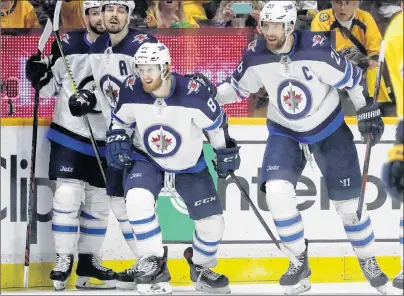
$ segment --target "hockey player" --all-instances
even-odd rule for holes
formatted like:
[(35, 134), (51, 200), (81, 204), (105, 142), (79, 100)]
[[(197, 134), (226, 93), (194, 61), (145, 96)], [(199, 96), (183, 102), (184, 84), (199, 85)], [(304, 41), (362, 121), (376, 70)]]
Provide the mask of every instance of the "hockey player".
[[(51, 97), (58, 96), (56, 103), (53, 119), (47, 136), (50, 141), (51, 149), (49, 167), (49, 179), (56, 180), (56, 190), (54, 194), (52, 226), (56, 253), (56, 264), (50, 275), (56, 290), (63, 290), (72, 270), (75, 252), (78, 251), (78, 262), (76, 273), (78, 277), (76, 283), (77, 288), (92, 288), (88, 278), (94, 278), (102, 281), (104, 285), (97, 285), (96, 288), (115, 288), (117, 274), (111, 270), (102, 266), (98, 255), (106, 233), (110, 208), (110, 198), (106, 195), (105, 184), (90, 141), (88, 132), (82, 118), (72, 116), (68, 107), (68, 101), (73, 92), (57, 43), (52, 44), (52, 55), (43, 60), (38, 56), (33, 56), (28, 59), (26, 66), (27, 77), (34, 86), (40, 84), (40, 97)], [(75, 81), (85, 94), (89, 94), (94, 85), (87, 54), (90, 46), (98, 36), (104, 32), (99, 11), (100, 2), (96, 1), (83, 1), (83, 16), (87, 24), (87, 32), (72, 32), (61, 36), (64, 51), (74, 77)], [(105, 156), (105, 134), (107, 127), (101, 112), (91, 111), (88, 117), (101, 154)], [(77, 234), (78, 230), (80, 234), (77, 243)], [(72, 114), (76, 111), (73, 105)]]
[(260, 25), (265, 39), (251, 42), (244, 53), (243, 59), (232, 76), (230, 83), (226, 82), (217, 89), (219, 103), (230, 103), (236, 101), (237, 97), (246, 98), (252, 93), (256, 93), (264, 86), (270, 98), (267, 116), (269, 135), (262, 166), (261, 182), (262, 190), (266, 192), (266, 200), (273, 217), (277, 231), (285, 247), (293, 253), (302, 264), (296, 267), (291, 261), (288, 270), (280, 279), (280, 284), (285, 287), (286, 293), (295, 294), (310, 289), (309, 279), (311, 272), (308, 262), (307, 242), (304, 238), (303, 221), (297, 209), (295, 187), (307, 160), (311, 162), (311, 152), (325, 179), (329, 195), (342, 219), (347, 236), (355, 251), (364, 274), (372, 286), (383, 292), (388, 279), (380, 269), (373, 250), (374, 235), (368, 213), (365, 206), (362, 217), (359, 222), (356, 213), (362, 178), (358, 157), (352, 134), (345, 122), (337, 89), (347, 90), (356, 109), (359, 129), (365, 140), (371, 133), (373, 146), (380, 140), (384, 127), (377, 104), (367, 104), (362, 92), (362, 71), (333, 49), (327, 39), (319, 33), (303, 32), (294, 32), (297, 12), (293, 1), (269, 1), (260, 13)]
[[(216, 101), (210, 97), (209, 91), (199, 83), (171, 71), (171, 60), (168, 48), (162, 43), (144, 43), (134, 57), (135, 75), (129, 76), (124, 83), (117, 85), (118, 103), (113, 112), (113, 122), (111, 130), (107, 132), (107, 154), (108, 164), (114, 167), (129, 170), (124, 184), (127, 210), (129, 219), (138, 240), (138, 251), (141, 258), (136, 280), (139, 293), (148, 293), (151, 286), (157, 291), (156, 283), (165, 283), (171, 280), (162, 243), (162, 236), (155, 210), (155, 202), (163, 186), (177, 192), (185, 201), (191, 218), (195, 224), (193, 247), (185, 250), (184, 254), (190, 266), (191, 279), (195, 284), (195, 289), (203, 292), (230, 293), (228, 277), (209, 270), (217, 265), (216, 253), (223, 235), (224, 225), (221, 205), (212, 179), (209, 173), (202, 150), (203, 132), (207, 132), (217, 157), (216, 167), (219, 177), (225, 178), (229, 171), (238, 169), (240, 164), (239, 148), (234, 140), (228, 135), (226, 115)], [(167, 284), (162, 284), (158, 293), (172, 292)], [(138, 141), (131, 141), (132, 131)]]
[[(140, 45), (146, 42), (158, 42), (154, 36), (136, 30), (128, 29), (130, 17), (135, 7), (135, 1), (101, 1), (101, 11), (103, 24), (108, 34), (101, 35), (91, 47), (89, 57), (96, 88), (93, 93), (88, 93), (84, 90), (79, 90), (79, 94), (82, 98), (78, 99), (74, 96), (71, 97), (70, 104), (81, 110), (80, 115), (89, 112), (97, 103), (101, 108), (108, 126), (111, 124), (111, 108), (116, 106), (117, 93), (115, 93), (116, 85), (125, 79), (126, 76), (133, 74), (132, 67), (133, 57)], [(136, 242), (139, 238), (133, 239), (132, 228), (129, 223), (126, 212), (122, 185), (123, 171), (110, 167), (107, 172), (107, 192), (111, 197), (111, 207), (120, 224), (129, 245), (135, 256), (137, 256)], [(117, 287), (123, 289), (131, 289), (135, 288), (134, 283), (135, 266), (118, 274), (117, 281)]]
[[(403, 212), (404, 180), (404, 126), (403, 115), (404, 111), (403, 104), (403, 73), (404, 69), (403, 52), (403, 11), (395, 16), (389, 25), (385, 34), (386, 61), (396, 98), (396, 104), (397, 116), (401, 119), (397, 128), (396, 135), (396, 144), (389, 150), (388, 157), (388, 163), (385, 164), (383, 170), (383, 180), (391, 197), (399, 200), (401, 203), (400, 236), (401, 258), (401, 265), (403, 266), (404, 223)], [(398, 289), (401, 289), (401, 295), (403, 292), (403, 268), (393, 281), (393, 286)], [(401, 8), (403, 7), (403, 3), (401, 3)]]

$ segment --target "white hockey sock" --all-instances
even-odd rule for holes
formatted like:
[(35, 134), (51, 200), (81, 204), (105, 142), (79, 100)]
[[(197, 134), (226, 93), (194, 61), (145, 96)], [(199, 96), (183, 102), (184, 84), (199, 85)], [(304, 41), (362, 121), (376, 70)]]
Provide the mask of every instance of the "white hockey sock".
[(362, 216), (360, 221), (358, 221), (356, 212), (358, 204), (358, 198), (353, 199), (341, 201), (332, 201), (336, 207), (337, 211), (342, 219), (347, 237), (356, 253), (358, 258), (362, 259), (366, 259), (375, 256), (373, 248), (373, 244), (375, 240), (375, 238), (370, 218), (365, 205), (362, 211)]
[(293, 184), (287, 181), (279, 180), (272, 180), (266, 182), (266, 198), (268, 206), (272, 214), (275, 225), (280, 238), (286, 248), (291, 251), (295, 255), (300, 255), (305, 251), (306, 247), (304, 237), (304, 227), (301, 215), (297, 209), (297, 205), (296, 201), (295, 192)]
[(135, 188), (129, 190), (126, 196), (126, 205), (128, 217), (134, 233), (138, 250), (138, 256), (140, 257), (152, 255), (162, 257), (164, 253), (162, 242), (162, 235), (161, 230), (157, 216), (155, 212), (155, 202), (153, 194), (148, 190), (140, 188)]
[(85, 195), (84, 206), (80, 215), (80, 234), (78, 244), (78, 253), (83, 254), (99, 254), (107, 229), (110, 210), (109, 197), (106, 193), (105, 189), (94, 187), (86, 183), (85, 190)]
[(195, 225), (195, 231), (193, 237), (193, 263), (199, 265), (210, 268), (211, 268), (217, 265), (216, 254), (218, 249), (223, 235), (225, 225), (222, 215), (215, 215), (209, 217), (194, 221)]
[(79, 221), (78, 214), (84, 194), (84, 182), (73, 179), (57, 179), (56, 184), (56, 189), (53, 201), (52, 231), (54, 239), (56, 253), (63, 254), (74, 254), (77, 248), (78, 230)]
[(136, 240), (134, 235), (133, 230), (128, 218), (125, 201), (124, 197), (111, 197), (110, 204), (111, 202), (111, 208), (115, 216), (118, 221), (124, 238), (130, 248), (135, 256), (138, 257), (138, 253)]

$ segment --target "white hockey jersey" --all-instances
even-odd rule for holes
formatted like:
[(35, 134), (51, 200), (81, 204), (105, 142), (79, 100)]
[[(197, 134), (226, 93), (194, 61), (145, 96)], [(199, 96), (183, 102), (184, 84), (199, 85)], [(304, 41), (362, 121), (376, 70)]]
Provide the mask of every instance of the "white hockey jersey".
[(92, 45), (89, 56), (95, 82), (97, 87), (95, 91), (98, 98), (105, 98), (98, 101), (108, 126), (111, 124), (111, 116), (112, 108), (116, 107), (118, 93), (113, 90), (118, 89), (118, 85), (122, 84), (126, 77), (133, 74), (133, 58), (139, 47), (146, 42), (156, 43), (159, 41), (152, 35), (135, 30), (130, 29), (127, 35), (118, 45), (111, 46), (110, 38), (108, 33), (101, 35)]
[(362, 70), (354, 65), (343, 56), (337, 53), (330, 45), (329, 41), (321, 34), (309, 32), (294, 32), (295, 41), (290, 53), (282, 55), (275, 54), (267, 49), (266, 40), (255, 40), (250, 43), (244, 53), (242, 60), (234, 73), (230, 81), (219, 86), (217, 100), (222, 104), (235, 102), (238, 98), (245, 99), (252, 93), (257, 93), (263, 86), (269, 94), (269, 102), (267, 114), (267, 126), (271, 135), (282, 135), (291, 137), (301, 143), (308, 144), (318, 142), (332, 134), (344, 122), (344, 115), (337, 89), (347, 90), (357, 110), (366, 105), (362, 84)]
[[(59, 50), (55, 40), (52, 49), (53, 56), (59, 57), (54, 63), (52, 67), (52, 72), (53, 76), (49, 83), (40, 90), (40, 97), (57, 97), (53, 118), (48, 134), (48, 139), (74, 150), (92, 156), (96, 156), (89, 138), (89, 134), (82, 118), (72, 116), (68, 104), (69, 98), (74, 94), (73, 89), (64, 64), (63, 60), (60, 56)], [(73, 76), (77, 89), (86, 89), (93, 90), (95, 87), (94, 79), (91, 72), (91, 68), (88, 56), (88, 52), (91, 45), (86, 37), (87, 32), (73, 32), (61, 35), (62, 44), (65, 55)], [(100, 154), (105, 156), (105, 135), (107, 128), (102, 114), (87, 114), (92, 128), (94, 136), (100, 149)]]
[(112, 129), (125, 129), (130, 127), (137, 133), (135, 137), (141, 141), (133, 143), (139, 152), (134, 152), (134, 159), (141, 159), (150, 161), (156, 164), (164, 171), (177, 173), (184, 172), (192, 173), (200, 171), (207, 167), (203, 156), (202, 149), (204, 136), (203, 131), (208, 133), (213, 147), (217, 149), (224, 148), (230, 139), (226, 130), (226, 117), (224, 111), (219, 105), (217, 101), (211, 98), (208, 90), (203, 86), (195, 81), (173, 72), (173, 81), (171, 93), (167, 98), (156, 98), (152, 95), (145, 92), (139, 78), (131, 75), (120, 88), (117, 106), (113, 113), (113, 122)]

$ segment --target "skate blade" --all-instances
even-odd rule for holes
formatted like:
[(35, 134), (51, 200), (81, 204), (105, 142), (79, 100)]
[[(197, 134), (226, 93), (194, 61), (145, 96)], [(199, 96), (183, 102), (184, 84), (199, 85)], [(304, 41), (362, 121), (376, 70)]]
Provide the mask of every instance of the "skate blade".
[(383, 295), (387, 295), (387, 285), (382, 285), (384, 286), (376, 287), (375, 288), (379, 293)]
[(117, 281), (116, 286), (117, 289), (124, 290), (136, 290), (137, 288), (137, 286), (135, 282), (127, 282)]
[(301, 280), (297, 285), (289, 286), (283, 286), (285, 295), (296, 295), (309, 291), (311, 288), (311, 284), (308, 278)]
[(76, 288), (78, 289), (89, 290), (93, 289), (96, 290), (100, 289), (105, 290), (111, 290), (116, 289), (117, 280), (104, 280), (102, 281), (94, 278), (88, 277), (79, 276), (76, 281)]
[(393, 295), (404, 295), (404, 290), (400, 288), (398, 288), (393, 286)]
[(137, 290), (139, 294), (144, 295), (161, 295), (172, 294), (172, 290), (171, 285), (167, 282), (159, 282), (161, 283), (149, 284), (137, 284)]
[(218, 288), (214, 288), (206, 284), (198, 282), (196, 282), (194, 286), (196, 290), (202, 292), (206, 293), (219, 294), (230, 294), (231, 292), (231, 290), (229, 286), (222, 287)]
[(61, 291), (65, 290), (66, 286), (66, 281), (61, 281), (53, 280), (53, 284), (55, 292), (56, 291)]

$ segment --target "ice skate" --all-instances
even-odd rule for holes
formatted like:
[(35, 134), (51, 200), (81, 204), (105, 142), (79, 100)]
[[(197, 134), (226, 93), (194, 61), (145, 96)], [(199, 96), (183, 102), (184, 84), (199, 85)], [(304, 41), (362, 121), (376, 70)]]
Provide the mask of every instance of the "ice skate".
[(285, 274), (283, 274), (279, 281), (280, 285), (284, 288), (284, 295), (295, 295), (303, 293), (311, 289), (311, 284), (309, 278), (311, 275), (311, 270), (308, 261), (308, 242), (309, 241), (305, 240), (306, 250), (301, 254), (295, 257), (302, 264), (299, 266), (297, 266), (290, 260), (288, 269)]
[(171, 277), (169, 271), (167, 267), (167, 247), (164, 247), (164, 253), (163, 257), (159, 257), (153, 256), (145, 257), (140, 259), (135, 268), (136, 271), (134, 275), (137, 288), (139, 294), (150, 295), (155, 295), (172, 294), (172, 289), (169, 283)]
[[(115, 272), (108, 268), (103, 267), (101, 264), (101, 258), (92, 254), (78, 254), (79, 258), (76, 273), (78, 277), (76, 281), (76, 289), (115, 289), (117, 281), (117, 276)], [(90, 279), (94, 279), (102, 282), (103, 283), (96, 284), (90, 281)]]
[(387, 293), (386, 289), (386, 285), (388, 281), (388, 277), (381, 270), (377, 262), (375, 257), (370, 257), (372, 258), (364, 259), (358, 259), (361, 268), (366, 278), (370, 283), (372, 287), (376, 288), (381, 294), (385, 294)]
[(71, 273), (74, 261), (74, 256), (71, 254), (56, 254), (57, 256), (56, 260), (56, 264), (54, 268), (51, 272), (50, 274), (50, 278), (53, 282), (54, 287), (55, 291), (60, 291), (65, 289), (67, 280)]
[(193, 250), (191, 246), (184, 251), (184, 255), (190, 267), (190, 275), (191, 279), (194, 283), (194, 286), (197, 291), (208, 293), (217, 293), (226, 294), (231, 293), (229, 285), (229, 279), (225, 275), (219, 274), (213, 271), (208, 268), (198, 265), (194, 264), (192, 260), (193, 254)]
[(403, 277), (403, 270), (401, 270), (401, 272), (394, 278), (392, 282), (392, 286), (394, 287), (395, 291), (395, 295), (403, 295), (404, 290)]
[(140, 261), (139, 259), (132, 267), (125, 270), (121, 272), (117, 273), (117, 283), (116, 287), (119, 289), (126, 290), (135, 290), (136, 288), (135, 276), (138, 271), (138, 268)]

